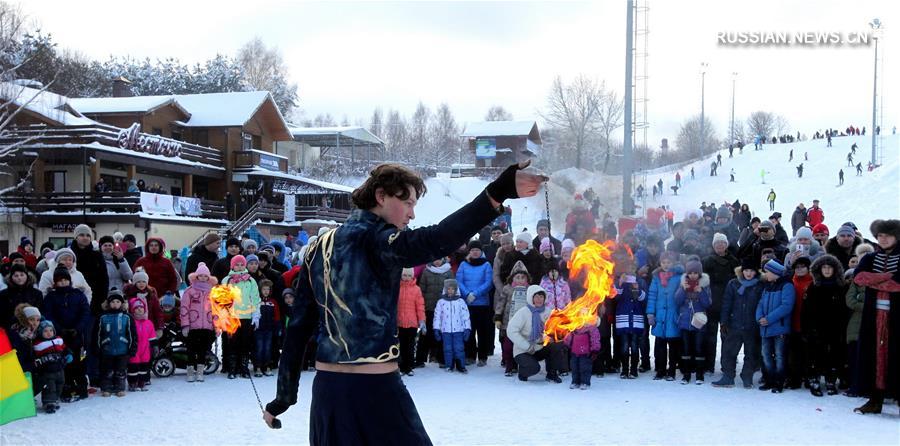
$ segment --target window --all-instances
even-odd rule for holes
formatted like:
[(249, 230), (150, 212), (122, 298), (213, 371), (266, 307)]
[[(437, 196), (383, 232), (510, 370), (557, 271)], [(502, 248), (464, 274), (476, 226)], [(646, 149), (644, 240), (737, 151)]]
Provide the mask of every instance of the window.
[(55, 192), (66, 192), (66, 171), (46, 171), (44, 178), (44, 189), (46, 193)]

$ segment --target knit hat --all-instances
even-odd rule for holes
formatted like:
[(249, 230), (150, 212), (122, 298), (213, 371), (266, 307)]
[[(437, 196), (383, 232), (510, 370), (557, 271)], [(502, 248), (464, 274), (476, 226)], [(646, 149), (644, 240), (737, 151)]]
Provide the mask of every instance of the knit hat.
[(698, 241), (699, 239), (699, 233), (695, 230), (691, 229), (686, 231), (685, 232), (682, 238), (684, 241), (691, 240)]
[(719, 207), (716, 213), (716, 219), (723, 218), (727, 218), (730, 222), (732, 218), (732, 213), (730, 209), (728, 207), (722, 206), (723, 207)]
[(767, 228), (771, 230), (774, 230), (775, 228), (774, 224), (772, 222), (768, 220), (763, 220), (765, 221), (761, 221), (758, 228), (762, 229), (763, 228)]
[(850, 226), (855, 231), (859, 230), (858, 229), (857, 225), (850, 221), (843, 223), (842, 226)]
[(123, 241), (124, 240), (124, 236), (122, 232), (118, 231), (116, 231), (115, 233), (114, 231), (113, 237), (114, 241), (119, 242)]
[(729, 242), (726, 235), (721, 233), (715, 233), (712, 240), (712, 246), (715, 247), (716, 243), (721, 242), (726, 244), (726, 246)]
[(147, 274), (143, 268), (138, 268), (134, 273), (132, 279), (134, 283), (141, 282), (145, 282), (149, 284), (149, 275)]
[(742, 258), (741, 265), (741, 270), (746, 270), (748, 269), (758, 271), (758, 266), (752, 256), (751, 256), (743, 259)]
[(700, 261), (696, 260), (691, 260), (685, 263), (685, 274), (693, 273), (702, 274), (702, 265)]
[(205, 275), (209, 276), (211, 274), (209, 269), (205, 262), (199, 262), (198, 266), (195, 272), (196, 275)]
[(160, 298), (160, 307), (164, 309), (168, 308), (170, 309), (175, 307), (177, 301), (174, 295), (170, 292), (166, 292), (165, 295)]
[[(233, 257), (232, 258), (230, 262), (230, 269), (234, 269), (235, 265), (239, 263), (246, 265), (248, 263), (246, 258), (242, 255), (237, 255)], [(258, 257), (257, 260), (258, 262)]]
[(792, 263), (792, 268), (795, 269), (800, 266), (805, 266), (808, 268), (810, 267), (812, 262), (811, 258), (807, 255), (803, 255), (795, 259)]
[(828, 227), (823, 223), (818, 223), (820, 224), (815, 225), (812, 229), (813, 234), (829, 234), (830, 232)]
[[(252, 262), (259, 263), (259, 258), (258, 256), (254, 254), (250, 254), (245, 257), (245, 264), (249, 264)], [(242, 257), (244, 256), (237, 256), (231, 260), (231, 264), (232, 268), (234, 266), (236, 257)]]
[(213, 232), (208, 232), (204, 237), (202, 243), (203, 246), (208, 245), (214, 243), (219, 243), (221, 240), (221, 238), (217, 233)]
[(576, 247), (575, 242), (571, 239), (565, 239), (562, 241), (561, 248), (563, 250), (569, 249), (573, 249)]
[(630, 284), (636, 284), (637, 282), (636, 276), (632, 275), (625, 275), (624, 280), (625, 278), (625, 283)]
[(852, 237), (856, 236), (854, 229), (852, 227), (844, 225), (839, 228), (837, 232), (837, 236), (848, 235)]
[(46, 328), (50, 328), (54, 331), (54, 335), (56, 332), (55, 327), (52, 321), (45, 319), (40, 322), (38, 327), (37, 336), (43, 336), (43, 332)]
[(229, 238), (226, 242), (226, 249), (229, 247), (233, 246), (242, 247), (241, 241), (239, 239), (232, 237), (233, 238)]
[(769, 260), (763, 267), (766, 271), (770, 272), (780, 277), (782, 277), (785, 273), (785, 267), (780, 263), (776, 260)]
[(701, 218), (702, 214), (703, 216), (703, 211), (702, 211), (698, 209), (694, 209), (687, 211), (685, 215), (685, 219), (689, 219), (692, 217)]
[(102, 246), (102, 245), (106, 243), (115, 244), (115, 241), (113, 237), (108, 235), (103, 235), (105, 236), (100, 237), (98, 241), (98, 244)]
[(772, 219), (780, 219), (782, 218), (782, 214), (779, 212), (775, 212), (769, 217), (770, 221)]
[(24, 260), (24, 256), (20, 253), (16, 251), (17, 252), (13, 252), (8, 255), (8, 258), (11, 264), (14, 260), (20, 259)]
[(136, 297), (132, 297), (128, 302), (129, 312), (133, 315), (138, 308), (144, 309), (144, 315), (142, 319), (147, 319), (147, 306), (145, 300), (142, 298)]
[(415, 274), (415, 270), (412, 268), (403, 268), (401, 274), (403, 275), (414, 276)]
[(87, 235), (92, 237), (93, 233), (91, 229), (88, 225), (84, 224), (79, 224), (74, 230), (74, 236), (76, 237), (80, 235)]
[(549, 220), (543, 219), (538, 221), (536, 226), (539, 230), (542, 227), (546, 227), (549, 231), (550, 227), (550, 223)]
[(761, 221), (761, 219), (759, 217), (755, 216), (751, 219), (750, 223), (760, 223)]
[(513, 235), (511, 232), (507, 232), (503, 234), (502, 234), (500, 238), (500, 243), (502, 244), (507, 243), (512, 244), (513, 242)]
[[(259, 262), (265, 261), (268, 262), (270, 261), (270, 256), (269, 252), (265, 251), (261, 251), (256, 254), (256, 258), (257, 257)], [(250, 261), (248, 255), (248, 262)]]
[(289, 295), (294, 296), (296, 296), (296, 294), (293, 288), (289, 287), (286, 287), (282, 292), (282, 297)]
[(516, 238), (515, 237), (516, 242), (521, 241), (531, 244), (533, 238), (532, 237), (530, 233), (526, 232), (522, 232), (518, 234), (517, 233)]
[(34, 246), (33, 242), (26, 236), (21, 236), (20, 241), (19, 247), (23, 248), (28, 245)]
[(451, 287), (458, 289), (458, 284), (456, 280), (454, 279), (446, 279), (443, 284), (444, 290)]
[(471, 251), (473, 249), (477, 249), (482, 250), (483, 248), (482, 244), (479, 241), (475, 240), (471, 240), (467, 245), (467, 251)]
[(246, 250), (249, 246), (253, 246), (253, 247), (258, 249), (258, 244), (255, 240), (251, 239), (246, 239), (241, 242), (241, 245), (242, 249)]
[(550, 241), (549, 237), (544, 237), (541, 241), (539, 250), (541, 254), (547, 251), (553, 252), (553, 247)]
[(53, 278), (54, 284), (63, 279), (71, 281), (71, 275), (68, 270), (68, 269), (62, 266), (58, 266), (53, 273)]
[(795, 235), (795, 239), (812, 239), (813, 233), (812, 229), (806, 226), (802, 226), (804, 227), (799, 228)]
[(123, 242), (129, 242), (137, 244), (136, 243), (136, 237), (132, 234), (127, 234), (122, 238)]
[(107, 304), (108, 303), (112, 302), (114, 300), (118, 300), (123, 303), (125, 303), (125, 300), (122, 293), (117, 289), (113, 289), (109, 291), (106, 300)]
[(71, 257), (74, 262), (76, 259), (76, 257), (73, 251), (69, 248), (60, 248), (60, 249), (56, 251), (56, 253), (55, 258), (57, 262), (60, 262), (62, 258), (67, 257), (65, 256)]
[(27, 306), (22, 309), (24, 315), (26, 319), (29, 318), (36, 317), (40, 318), (41, 314), (38, 308), (33, 306)]

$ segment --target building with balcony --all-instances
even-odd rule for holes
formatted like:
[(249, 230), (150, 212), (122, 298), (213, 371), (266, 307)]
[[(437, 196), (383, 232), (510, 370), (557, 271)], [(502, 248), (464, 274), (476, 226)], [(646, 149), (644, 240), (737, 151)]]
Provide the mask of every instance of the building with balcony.
[(476, 163), (476, 168), (498, 168), (527, 160), (540, 154), (542, 142), (539, 130), (536, 121), (484, 121), (484, 122), (469, 122), (460, 136), (464, 141), (464, 146), (475, 155)]

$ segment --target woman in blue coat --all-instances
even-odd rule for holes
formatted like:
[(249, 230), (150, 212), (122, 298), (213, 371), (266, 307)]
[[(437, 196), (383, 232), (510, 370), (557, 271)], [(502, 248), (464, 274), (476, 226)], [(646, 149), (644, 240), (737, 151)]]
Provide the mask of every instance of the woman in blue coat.
[(661, 257), (660, 268), (653, 272), (649, 293), (647, 308), (648, 321), (652, 328), (651, 332), (655, 338), (654, 347), (655, 366), (656, 372), (654, 380), (661, 380), (674, 381), (680, 353), (680, 330), (677, 324), (678, 309), (675, 303), (675, 294), (680, 285), (682, 275), (684, 271), (683, 267), (678, 263), (678, 254), (671, 252), (667, 252)]
[(479, 367), (484, 366), (489, 355), (493, 353), (494, 337), (493, 308), (491, 304), (490, 295), (493, 288), (493, 273), (492, 266), (483, 255), (480, 242), (471, 241), (468, 246), (469, 253), (465, 260), (461, 262), (456, 275), (460, 294), (466, 301), (470, 315), (472, 334), (466, 342), (466, 359), (474, 362), (477, 355)]
[(791, 330), (791, 316), (795, 298), (795, 291), (790, 279), (785, 277), (786, 269), (782, 264), (775, 260), (769, 260), (764, 266), (764, 277), (766, 284), (757, 307), (756, 315), (760, 328), (760, 332), (762, 339), (762, 354), (766, 380), (759, 390), (770, 390), (774, 393), (781, 393), (783, 389), (786, 369), (785, 363), (787, 347), (787, 337)]

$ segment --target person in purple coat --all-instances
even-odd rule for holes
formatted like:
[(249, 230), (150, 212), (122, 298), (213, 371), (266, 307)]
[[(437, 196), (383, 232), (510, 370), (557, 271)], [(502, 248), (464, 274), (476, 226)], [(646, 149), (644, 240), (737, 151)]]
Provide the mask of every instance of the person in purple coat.
[[(686, 261), (685, 268), (685, 273), (681, 278), (681, 283), (675, 294), (675, 304), (678, 309), (678, 326), (681, 331), (683, 348), (681, 358), (682, 384), (689, 384), (692, 372), (696, 372), (696, 384), (704, 384), (704, 357), (705, 313), (711, 305), (711, 294), (709, 288), (710, 281), (709, 276), (702, 271), (702, 264), (697, 258)], [(697, 314), (702, 312), (702, 316)]]

